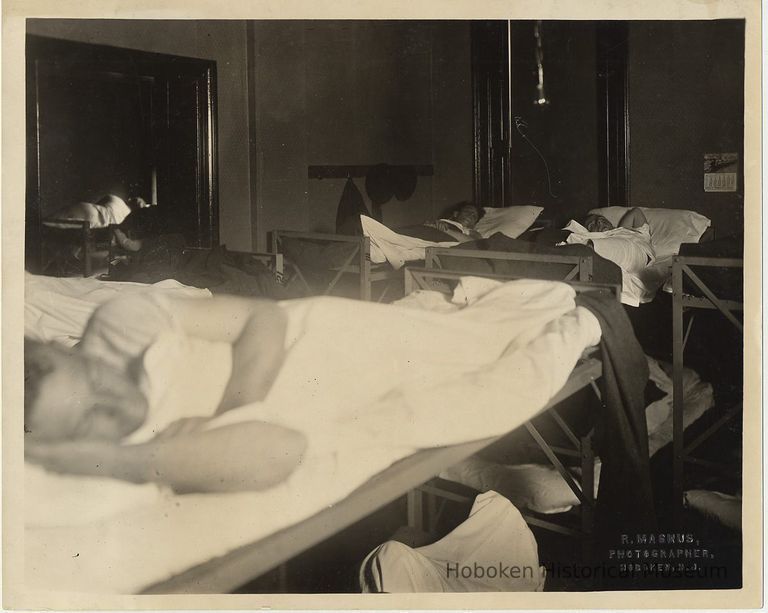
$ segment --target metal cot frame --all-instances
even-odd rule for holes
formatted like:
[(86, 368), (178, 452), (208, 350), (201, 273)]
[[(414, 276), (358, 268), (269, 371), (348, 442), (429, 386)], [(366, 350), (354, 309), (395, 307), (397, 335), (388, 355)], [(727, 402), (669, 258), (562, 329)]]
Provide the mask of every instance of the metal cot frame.
[[(351, 250), (348, 256), (341, 265), (333, 268), (335, 275), (325, 287), (320, 289), (320, 294), (329, 295), (344, 275), (356, 275), (359, 280), (359, 299), (367, 301), (372, 300), (372, 287), (374, 283), (381, 281), (390, 281), (402, 278), (402, 273), (393, 269), (389, 264), (372, 264), (370, 257), (370, 238), (363, 236), (354, 236), (320, 233), (282, 230), (276, 230), (271, 232), (271, 251), (276, 254), (281, 253), (282, 241), (286, 238), (312, 241), (322, 243), (346, 243), (351, 245)], [(311, 295), (317, 291), (309, 282), (297, 263), (289, 260), (287, 263), (291, 266), (297, 277)], [(382, 293), (377, 299), (382, 301), (390, 284), (386, 285)]]
[(443, 268), (440, 256), (445, 256), (472, 259), (523, 262), (531, 262), (557, 264), (561, 265), (566, 264), (573, 266), (566, 274), (562, 280), (567, 281), (577, 280), (583, 282), (591, 282), (593, 278), (593, 259), (591, 255), (583, 256), (551, 254), (525, 253), (432, 247), (427, 247), (426, 251), (425, 268)]
[[(408, 519), (414, 523), (419, 512), (420, 496), (417, 490), (444, 469), (465, 459), (496, 441), (498, 437), (446, 447), (423, 450), (401, 460), (372, 478), (346, 498), (303, 521), (257, 541), (246, 544), (227, 554), (195, 566), (168, 580), (147, 587), (143, 592), (147, 594), (180, 593), (226, 593), (274, 569), (280, 569), (281, 583), (287, 575), (285, 565), (288, 561), (391, 502), (406, 495), (408, 506)], [(602, 373), (600, 360), (588, 356), (572, 373), (565, 385), (541, 412), (549, 410), (565, 398), (591, 384), (596, 390), (594, 382)], [(584, 481), (579, 486), (568, 472), (566, 479), (583, 502), (589, 517), (594, 505), (592, 472), (586, 469)], [(406, 285), (412, 288), (423, 287), (420, 282), (430, 276), (440, 275), (455, 279), (467, 273), (405, 268)], [(573, 282), (577, 290), (601, 289), (611, 291), (619, 298), (620, 288), (610, 285)], [(582, 466), (594, 466), (591, 445), (585, 445), (580, 451), (568, 450), (569, 454), (583, 454)], [(557, 457), (563, 450), (550, 447), (551, 459), (562, 466)], [(529, 523), (540, 525), (544, 523), (536, 518), (528, 518)], [(535, 439), (539, 432), (532, 425), (529, 431)], [(484, 276), (509, 280), (509, 277)], [(578, 438), (573, 435), (574, 447)]]
[(101, 246), (105, 251), (110, 249), (112, 233), (111, 227), (92, 228), (89, 221), (84, 220), (62, 219), (48, 218), (41, 223), (41, 242), (40, 246), (41, 274), (46, 274), (53, 269), (60, 273), (63, 263), (59, 259), (60, 253), (47, 254), (52, 245), (81, 248), (82, 277), (90, 277), (93, 272), (92, 259), (96, 250)]
[[(674, 507), (678, 521), (682, 510), (684, 486), (684, 463), (693, 463), (709, 467), (714, 470), (721, 470), (721, 465), (694, 457), (691, 453), (742, 411), (742, 402), (730, 407), (710, 426), (692, 441), (686, 444), (684, 437), (684, 409), (683, 376), (684, 352), (693, 321), (689, 320), (688, 329), (684, 332), (684, 310), (689, 309), (713, 309), (718, 311), (743, 334), (743, 323), (734, 315), (734, 311), (743, 311), (743, 302), (719, 298), (695, 272), (692, 268), (699, 267), (722, 268), (743, 268), (743, 259), (708, 257), (676, 256), (673, 260), (672, 268), (673, 350), (673, 493)], [(702, 297), (694, 296), (684, 293), (683, 284), (684, 276), (690, 279), (702, 293)]]
[[(251, 259), (259, 262), (270, 268), (279, 280), (282, 281), (285, 267), (283, 254), (278, 253), (237, 251), (228, 251), (228, 253), (237, 257)], [(115, 259), (124, 256), (130, 257), (131, 252), (127, 252), (120, 249), (113, 244), (110, 249), (110, 267), (112, 266)], [(184, 253), (212, 251), (210, 248), (200, 247), (185, 247), (183, 250)], [(109, 280), (109, 274), (102, 279)]]
[[(543, 452), (581, 503), (579, 507), (579, 528), (526, 513), (522, 515), (530, 525), (581, 539), (583, 557), (589, 556), (594, 528), (594, 478), (595, 458), (593, 444), (594, 430), (581, 437), (577, 436), (557, 411), (556, 407), (559, 403), (589, 385), (600, 401), (601, 395), (595, 381), (602, 375), (602, 363), (590, 355), (586, 355), (573, 371), (566, 386), (548, 404), (545, 411), (554, 421), (571, 443), (568, 447), (550, 445), (531, 421), (523, 424), (537, 447)], [(408, 525), (419, 530), (433, 527), (442, 511), (437, 507), (436, 498), (458, 502), (471, 502), (472, 497), (457, 493), (451, 483), (437, 478), (408, 493)], [(438, 269), (407, 268), (405, 274), (405, 291), (407, 295), (416, 290), (431, 290), (446, 291), (446, 281), (456, 281), (468, 273)], [(579, 282), (570, 282), (577, 291), (589, 291), (597, 289), (610, 292), (620, 301), (621, 291), (620, 286)], [(573, 475), (560, 460), (561, 456), (579, 458), (581, 467), (581, 481), (577, 482)], [(482, 277), (508, 280), (519, 277), (488, 274)]]

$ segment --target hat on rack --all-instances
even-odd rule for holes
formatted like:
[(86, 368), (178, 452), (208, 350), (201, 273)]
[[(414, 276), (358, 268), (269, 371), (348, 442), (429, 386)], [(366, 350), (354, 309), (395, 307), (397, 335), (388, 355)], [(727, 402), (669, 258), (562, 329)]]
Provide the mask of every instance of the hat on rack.
[(404, 201), (409, 199), (415, 191), (417, 185), (418, 177), (416, 170), (413, 166), (406, 166), (392, 167), (392, 179), (394, 195), (398, 201)]
[(362, 228), (360, 222), (360, 215), (371, 216), (358, 189), (351, 177), (348, 177), (345, 184), (337, 209), (336, 224), (336, 233), (348, 235), (362, 235)]
[(374, 205), (381, 205), (391, 200), (394, 194), (393, 179), (393, 168), (388, 164), (382, 163), (371, 166), (365, 178), (365, 189), (368, 196)]

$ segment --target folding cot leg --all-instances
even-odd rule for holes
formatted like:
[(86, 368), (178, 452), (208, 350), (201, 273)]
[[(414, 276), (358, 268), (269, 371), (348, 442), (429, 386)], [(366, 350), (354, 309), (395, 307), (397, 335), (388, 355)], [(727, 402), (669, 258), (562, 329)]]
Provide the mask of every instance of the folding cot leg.
[(594, 519), (594, 507), (595, 499), (594, 494), (595, 456), (592, 444), (593, 431), (580, 439), (580, 453), (582, 477), (581, 482), (582, 490), (587, 500), (592, 504), (581, 504), (580, 513), (582, 537), (582, 552), (583, 562), (587, 563), (591, 561), (593, 549)]
[(288, 562), (278, 565), (278, 593), (286, 593), (288, 590)]
[(360, 263), (359, 261), (360, 280), (360, 299), (364, 301), (371, 301), (371, 277), (370, 246), (370, 239), (365, 236), (359, 250)]
[(391, 285), (391, 281), (388, 280), (385, 286), (379, 295), (377, 299), (377, 303), (382, 303), (387, 294), (389, 290)]
[(92, 264), (91, 259), (92, 253), (91, 255), (92, 248), (90, 231), (88, 223), (83, 228), (82, 236), (83, 246), (83, 277), (90, 277), (92, 272), (91, 266)]
[(435, 531), (438, 514), (438, 510), (437, 497), (433, 494), (427, 494), (426, 499), (426, 511), (427, 515), (426, 528), (428, 532)]
[(673, 331), (672, 335), (673, 351), (673, 452), (672, 508), (674, 524), (679, 524), (682, 518), (683, 492), (684, 439), (683, 416), (683, 353), (684, 349), (683, 326), (683, 304), (682, 267), (675, 258), (672, 271), (673, 293)]
[(413, 489), (408, 492), (407, 497), (407, 522), (409, 527), (418, 530), (423, 531), (424, 525), (423, 500), (423, 493), (418, 489)]

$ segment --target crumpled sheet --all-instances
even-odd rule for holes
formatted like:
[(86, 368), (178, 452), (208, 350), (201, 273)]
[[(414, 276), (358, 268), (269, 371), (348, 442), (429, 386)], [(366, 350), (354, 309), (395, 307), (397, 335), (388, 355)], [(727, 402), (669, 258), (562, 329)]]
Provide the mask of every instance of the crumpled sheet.
[[(88, 221), (91, 228), (104, 228), (122, 223), (132, 211), (122, 198), (111, 194), (97, 203), (85, 202), (79, 202), (58, 210), (47, 217), (53, 219), (62, 220)], [(67, 227), (66, 225), (44, 220), (43, 223), (51, 227)]]
[(457, 241), (433, 242), (396, 233), (385, 225), (369, 217), (360, 215), (363, 234), (370, 238), (370, 250), (371, 262), (376, 263), (388, 262), (396, 269), (402, 268), (405, 262), (423, 260), (425, 256), (425, 248), (430, 247), (451, 247), (457, 245)]
[(622, 302), (632, 306), (636, 306), (653, 298), (659, 286), (647, 285), (643, 272), (653, 263), (654, 254), (649, 227), (645, 224), (639, 228), (632, 229), (619, 227), (605, 232), (591, 232), (572, 219), (564, 229), (572, 231), (566, 240), (566, 244), (590, 244), (597, 254), (617, 264), (622, 270)]
[(545, 568), (540, 565), (535, 537), (518, 510), (504, 497), (492, 491), (477, 496), (467, 519), (447, 535), (435, 543), (415, 549), (396, 541), (388, 541), (371, 552), (361, 566), (359, 580), (362, 591), (368, 593), (500, 592), (543, 591), (545, 579)]
[[(158, 495), (154, 503), (137, 505), (96, 521), (60, 527), (28, 527), (25, 533), (26, 581), (31, 589), (110, 593), (131, 593), (292, 525), (341, 500), (373, 476), (420, 449), (455, 444), (504, 434), (535, 416), (564, 383), (585, 348), (600, 341), (600, 328), (592, 313), (574, 305), (574, 291), (567, 284), (541, 281), (517, 281), (504, 284), (484, 280), (466, 283), (457, 302), (472, 305), (447, 316), (403, 308), (330, 298), (301, 300), (289, 352), (297, 361), (264, 401), (223, 414), (211, 423), (210, 428), (259, 418), (298, 429), (308, 437), (308, 447), (300, 467), (283, 483), (266, 491), (223, 494)], [(332, 395), (333, 378), (318, 386), (312, 381), (312, 367), (333, 377), (338, 365), (324, 335), (351, 319), (344, 307), (339, 309), (334, 321), (328, 321), (329, 306), (338, 301), (349, 308), (365, 308), (378, 327), (370, 331), (407, 340), (410, 334), (417, 336), (421, 325), (403, 326), (411, 314), (428, 328), (441, 318), (450, 320), (449, 332), (463, 340), (460, 331), (494, 330), (506, 333), (505, 344), (495, 340), (491, 349), (502, 353), (476, 369), (448, 368), (449, 378), (412, 378), (366, 404), (359, 400), (374, 393), (363, 380), (341, 397)], [(365, 370), (361, 360), (370, 347), (365, 338), (355, 337), (362, 350), (348, 357), (350, 372)], [(373, 362), (410, 373), (403, 365), (389, 365), (378, 355)], [(379, 309), (390, 309), (384, 321), (397, 329), (382, 326)], [(325, 343), (321, 355), (311, 343)], [(316, 323), (324, 324), (315, 337)]]
[[(444, 479), (459, 483), (481, 492), (493, 490), (509, 499), (516, 507), (544, 514), (564, 513), (581, 503), (555, 467), (550, 465), (532, 464), (507, 465), (486, 460), (478, 456), (472, 456), (441, 472), (439, 476)], [(652, 458), (660, 449), (672, 441), (672, 380), (662, 365), (655, 359), (648, 357), (650, 378), (665, 396), (649, 404), (645, 411), (649, 440), (649, 454)], [(694, 370), (683, 368), (684, 411), (683, 415), (684, 429), (690, 426), (715, 404), (712, 385), (702, 380)], [(599, 483), (601, 464), (598, 457), (595, 464), (594, 493), (596, 497)], [(573, 469), (575, 475), (579, 469)]]
[(47, 342), (56, 341), (69, 346), (75, 345), (79, 340), (91, 315), (97, 306), (124, 292), (147, 291), (163, 291), (172, 296), (189, 297), (211, 297), (210, 291), (186, 286), (174, 280), (166, 280), (151, 285), (128, 282), (108, 282), (93, 278), (71, 277), (62, 278), (37, 275), (25, 272), (25, 313), (24, 329), (25, 337)]

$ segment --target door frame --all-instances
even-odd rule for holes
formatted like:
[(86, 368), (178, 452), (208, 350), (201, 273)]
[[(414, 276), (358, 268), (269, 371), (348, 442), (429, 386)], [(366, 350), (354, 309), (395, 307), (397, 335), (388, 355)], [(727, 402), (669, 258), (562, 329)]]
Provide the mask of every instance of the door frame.
[[(509, 106), (509, 70), (510, 54), (506, 20), (484, 21), (472, 21), (471, 30), (472, 85), (473, 91), (473, 184), (475, 201), (488, 206), (507, 206), (511, 204), (512, 184), (509, 149), (511, 120)], [(625, 21), (596, 21), (596, 79), (598, 91), (598, 106), (595, 110), (598, 116), (600, 152), (598, 156), (599, 170), (599, 206), (627, 205), (630, 201), (629, 59), (629, 24)]]
[[(41, 180), (39, 163), (41, 135), (39, 120), (39, 74), (41, 66), (65, 66), (77, 63), (78, 69), (105, 72), (137, 77), (147, 76), (155, 78), (167, 92), (182, 79), (193, 79), (196, 84), (195, 106), (197, 118), (198, 141), (196, 180), (197, 201), (194, 208), (196, 235), (191, 241), (197, 247), (210, 247), (219, 244), (216, 61), (79, 42), (26, 34), (26, 142), (27, 159), (26, 182), (25, 258), (28, 269), (33, 272), (40, 264), (41, 230)], [(152, 143), (157, 151), (169, 150), (168, 143)], [(165, 122), (173, 121), (165, 108)], [(158, 139), (168, 138), (155, 134)]]

